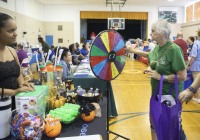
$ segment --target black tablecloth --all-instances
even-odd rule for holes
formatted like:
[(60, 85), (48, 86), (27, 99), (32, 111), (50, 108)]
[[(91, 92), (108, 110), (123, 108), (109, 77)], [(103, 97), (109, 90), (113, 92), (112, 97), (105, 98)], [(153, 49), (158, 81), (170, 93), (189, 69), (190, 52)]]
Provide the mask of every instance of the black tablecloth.
[[(67, 124), (62, 124), (62, 129), (60, 135), (56, 137), (68, 137), (84, 135), (91, 135), (100, 134), (102, 136), (103, 140), (106, 140), (107, 138), (106, 123), (107, 125), (107, 98), (105, 97), (102, 98), (104, 99), (100, 101), (99, 104), (101, 108), (102, 112), (102, 117), (98, 118), (99, 117), (95, 117), (95, 119), (91, 122), (85, 122), (80, 119), (75, 120), (73, 123), (66, 125)], [(43, 140), (53, 140), (56, 138), (50, 138), (43, 134), (42, 139)], [(10, 136), (4, 139), (2, 140), (15, 140)]]
[[(76, 121), (68, 125), (63, 124), (61, 134), (57, 137), (69, 137), (73, 136), (88, 135), (100, 134), (102, 136), (103, 140), (106, 140), (107, 138), (106, 126), (107, 116), (107, 100), (105, 96), (103, 99), (103, 100), (100, 101), (99, 104), (102, 110), (102, 117), (98, 118), (99, 117), (95, 117), (95, 119), (91, 122), (85, 122), (80, 119), (81, 120), (76, 120)], [(56, 138), (50, 138), (45, 135), (43, 135), (42, 139), (44, 139), (44, 140), (48, 138), (48, 140), (53, 140)]]

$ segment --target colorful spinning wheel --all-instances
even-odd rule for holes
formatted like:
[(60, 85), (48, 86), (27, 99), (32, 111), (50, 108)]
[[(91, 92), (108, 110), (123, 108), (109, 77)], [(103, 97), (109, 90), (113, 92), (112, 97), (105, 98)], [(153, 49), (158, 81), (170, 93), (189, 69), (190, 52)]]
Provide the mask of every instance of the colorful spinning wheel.
[(93, 72), (96, 77), (103, 80), (107, 80), (107, 81), (115, 79), (122, 71), (125, 64), (126, 59), (125, 52), (124, 47), (125, 49), (125, 44), (123, 39), (121, 35), (117, 32), (114, 30), (107, 30), (100, 32), (96, 37), (92, 44), (92, 46), (90, 52), (90, 65)]

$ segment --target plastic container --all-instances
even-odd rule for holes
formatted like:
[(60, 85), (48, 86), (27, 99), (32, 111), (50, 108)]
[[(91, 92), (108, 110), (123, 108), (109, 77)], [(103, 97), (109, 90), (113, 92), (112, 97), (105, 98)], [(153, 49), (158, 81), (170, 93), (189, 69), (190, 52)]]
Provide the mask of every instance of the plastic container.
[(0, 139), (6, 138), (6, 137), (10, 135), (9, 119), (8, 119), (11, 112), (11, 98), (8, 98), (2, 101), (0, 101), (0, 121), (1, 119), (0, 124)]
[(43, 109), (39, 108), (38, 109), (29, 113), (21, 113), (20, 109), (16, 109), (12, 111), (9, 117), (10, 128), (11, 136), (12, 138), (17, 139), (29, 139), (40, 140), (42, 136), (42, 132), (44, 129), (44, 124), (43, 117), (42, 117), (44, 112)]

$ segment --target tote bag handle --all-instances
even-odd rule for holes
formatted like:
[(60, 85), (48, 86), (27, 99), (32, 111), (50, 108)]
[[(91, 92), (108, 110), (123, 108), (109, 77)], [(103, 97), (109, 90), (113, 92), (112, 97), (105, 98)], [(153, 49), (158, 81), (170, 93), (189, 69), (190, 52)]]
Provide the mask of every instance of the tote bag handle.
[(158, 101), (161, 102), (162, 93), (163, 87), (163, 75), (161, 75), (159, 85), (159, 94)]
[[(164, 78), (163, 80), (163, 75), (161, 75), (159, 85), (159, 94), (158, 101), (161, 102), (162, 93), (163, 87), (163, 82)], [(178, 78), (176, 73), (174, 79), (175, 85), (176, 99), (176, 103), (178, 100), (178, 92), (179, 94), (178, 89)], [(170, 90), (171, 92), (171, 87)], [(157, 89), (156, 90), (157, 92)]]
[(176, 97), (176, 102), (179, 101), (178, 97), (179, 93), (178, 86), (178, 78), (177, 74), (175, 74), (174, 81), (175, 81), (175, 85)]

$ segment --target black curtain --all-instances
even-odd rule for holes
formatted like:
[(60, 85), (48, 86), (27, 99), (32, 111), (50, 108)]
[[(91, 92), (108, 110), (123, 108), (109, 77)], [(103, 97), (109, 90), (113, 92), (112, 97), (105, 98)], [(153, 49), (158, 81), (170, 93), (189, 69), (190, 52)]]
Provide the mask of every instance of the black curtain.
[[(144, 28), (144, 27), (142, 28), (143, 24), (141, 24), (141, 20), (129, 20), (125, 19), (125, 30), (118, 30), (119, 33), (123, 36), (124, 40), (127, 40), (131, 38), (142, 38), (141, 35), (141, 29), (145, 29)], [(87, 39), (90, 39), (90, 35), (93, 31), (96, 35), (99, 33), (104, 30), (107, 30), (107, 19), (88, 19), (87, 22)]]

